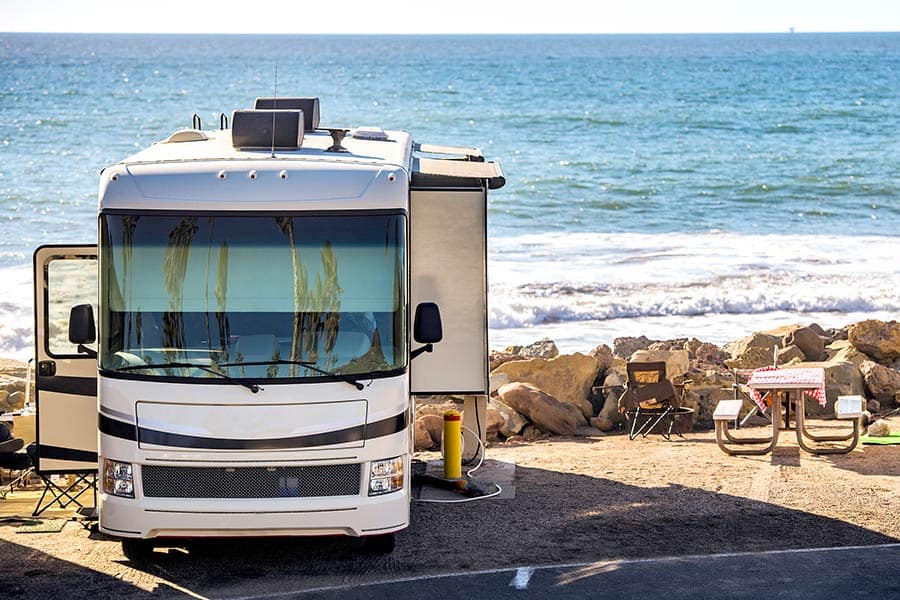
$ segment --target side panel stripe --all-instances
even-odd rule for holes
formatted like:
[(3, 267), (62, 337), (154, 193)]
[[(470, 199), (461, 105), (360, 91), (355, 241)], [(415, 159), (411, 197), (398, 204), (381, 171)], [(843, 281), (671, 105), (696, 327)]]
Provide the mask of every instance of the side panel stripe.
[(130, 441), (137, 441), (136, 428), (133, 424), (127, 423), (114, 419), (100, 413), (99, 418), (99, 429), (102, 433)]
[(79, 462), (90, 462), (97, 463), (99, 455), (95, 452), (64, 448), (53, 446), (40, 445), (38, 448), (38, 454), (43, 459), (51, 459), (72, 461)]
[(165, 446), (198, 449), (253, 450), (284, 449), (312, 447), (339, 444), (387, 436), (404, 430), (408, 425), (408, 412), (404, 411), (395, 416), (372, 423), (339, 430), (289, 438), (257, 439), (244, 439), (210, 438), (171, 433), (145, 428), (138, 429), (133, 425), (114, 419), (102, 414), (99, 415), (99, 428), (102, 433), (130, 441), (140, 441), (144, 443)]
[(37, 379), (37, 384), (40, 391), (50, 392), (54, 392), (87, 396), (97, 396), (97, 381), (96, 377), (54, 376), (39, 376)]

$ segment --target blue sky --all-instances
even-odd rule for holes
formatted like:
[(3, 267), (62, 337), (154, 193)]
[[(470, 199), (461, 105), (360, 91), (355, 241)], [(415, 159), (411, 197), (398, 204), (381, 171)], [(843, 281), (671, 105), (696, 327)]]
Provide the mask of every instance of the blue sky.
[(460, 0), (437, 2), (425, 0), (358, 0), (233, 2), (226, 0), (155, 0), (151, 2), (132, 0), (0, 0), (0, 31), (203, 33), (681, 33), (704, 32), (786, 32), (792, 27), (799, 32), (824, 31), (900, 31), (900, 2), (889, 0), (567, 0), (536, 1)]

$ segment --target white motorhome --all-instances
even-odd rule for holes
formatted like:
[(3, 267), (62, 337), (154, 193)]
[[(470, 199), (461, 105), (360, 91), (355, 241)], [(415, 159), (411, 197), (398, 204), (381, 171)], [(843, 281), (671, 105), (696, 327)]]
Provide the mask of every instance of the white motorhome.
[(102, 171), (99, 194), (99, 238), (95, 246), (43, 246), (34, 253), (39, 473), (98, 473), (100, 530), (121, 537), (128, 557), (144, 557), (158, 537), (333, 535), (364, 536), (374, 549), (390, 551), (395, 532), (408, 526), (415, 394), (487, 394), (486, 253), (486, 193), (505, 184), (500, 168), (475, 149), (416, 144), (408, 133), (375, 128), (321, 129), (318, 98), (262, 99), (253, 110), (237, 111), (216, 130), (185, 129)]

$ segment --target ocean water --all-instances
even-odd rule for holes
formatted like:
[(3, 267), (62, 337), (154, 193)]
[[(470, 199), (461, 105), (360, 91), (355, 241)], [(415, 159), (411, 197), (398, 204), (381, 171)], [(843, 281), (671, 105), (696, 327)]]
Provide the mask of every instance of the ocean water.
[(503, 165), (508, 184), (489, 198), (490, 337), (492, 348), (552, 336), (564, 351), (586, 350), (622, 335), (691, 336), (719, 343), (780, 323), (816, 321), (829, 328), (865, 318), (900, 317), (900, 34), (642, 35), (604, 36), (201, 36), (0, 34), (0, 355), (28, 357), (33, 346), (30, 255), (39, 244), (94, 241), (98, 170), (190, 123), (195, 112), (206, 128), (217, 127), (219, 114), (250, 105), (260, 95), (319, 95), (323, 126), (372, 125), (411, 131), (416, 141), (478, 146)]

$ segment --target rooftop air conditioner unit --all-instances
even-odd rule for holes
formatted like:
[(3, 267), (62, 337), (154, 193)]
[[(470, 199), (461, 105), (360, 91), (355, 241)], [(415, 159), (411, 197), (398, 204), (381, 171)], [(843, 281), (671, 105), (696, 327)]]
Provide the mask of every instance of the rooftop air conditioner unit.
[(282, 150), (295, 149), (301, 147), (304, 134), (304, 112), (299, 110), (234, 110), (232, 117), (232, 146), (240, 148), (255, 148), (264, 149), (273, 148)]
[(313, 131), (319, 128), (319, 98), (315, 97), (303, 97), (275, 98), (261, 97), (256, 99), (254, 108), (258, 110), (299, 110), (303, 111), (304, 117), (304, 129), (307, 131)]

